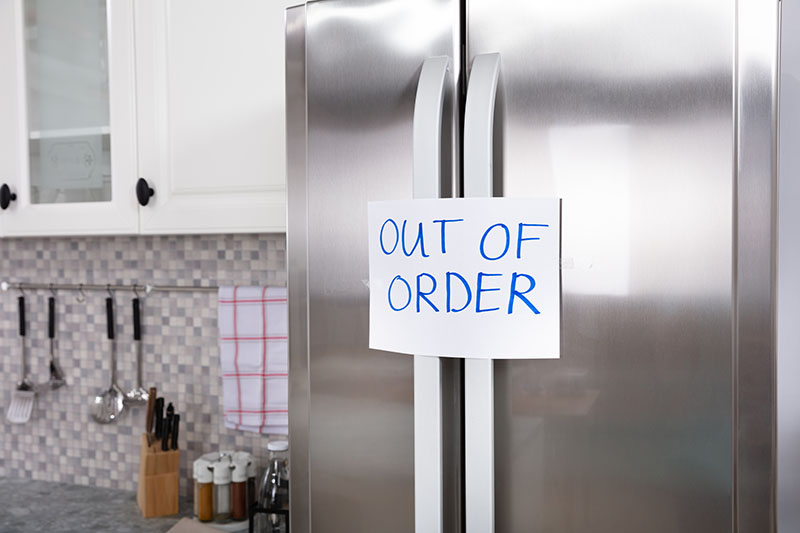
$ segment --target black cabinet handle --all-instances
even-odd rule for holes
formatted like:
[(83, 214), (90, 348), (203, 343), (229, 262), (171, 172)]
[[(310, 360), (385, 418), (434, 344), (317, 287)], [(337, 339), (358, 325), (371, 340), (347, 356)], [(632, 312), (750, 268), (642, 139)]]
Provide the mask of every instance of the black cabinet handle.
[(10, 206), (11, 202), (17, 200), (17, 195), (11, 192), (10, 188), (7, 184), (3, 184), (0, 188), (0, 209), (5, 210)]
[(151, 198), (155, 193), (154, 189), (150, 187), (148, 183), (144, 178), (140, 178), (137, 182), (136, 187), (136, 193), (138, 201), (141, 206), (147, 206)]

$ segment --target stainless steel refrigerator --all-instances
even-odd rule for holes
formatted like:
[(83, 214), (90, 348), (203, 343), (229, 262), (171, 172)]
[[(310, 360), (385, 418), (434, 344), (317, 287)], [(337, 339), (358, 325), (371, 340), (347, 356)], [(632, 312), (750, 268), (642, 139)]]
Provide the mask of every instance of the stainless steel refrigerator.
[[(796, 324), (800, 287), (793, 287), (791, 271), (800, 268), (794, 201), (800, 198), (795, 178), (800, 95), (800, 6), (793, 0), (638, 0), (316, 0), (287, 10), (286, 37), (290, 363), (291, 518), (294, 533), (446, 531), (581, 533), (630, 532), (666, 533), (763, 532), (800, 530), (800, 399), (794, 388), (800, 344)], [(489, 123), (493, 196), (562, 198), (561, 359), (493, 362), (493, 453), (480, 465), (465, 452), (470, 436), (468, 361), (441, 361), (441, 406), (414, 406), (414, 357), (368, 349), (367, 202), (414, 196), (414, 116), (421, 71), (426, 59), (445, 56), (450, 60), (442, 107), (440, 195), (469, 195), (470, 145), (464, 138), (476, 57), (498, 53), (499, 74)], [(415, 479), (415, 420), (425, 408), (441, 412), (440, 523), (421, 526), (415, 519)], [(485, 502), (490, 526), (470, 524), (475, 505), (465, 473), (471, 468), (486, 468), (492, 475)]]

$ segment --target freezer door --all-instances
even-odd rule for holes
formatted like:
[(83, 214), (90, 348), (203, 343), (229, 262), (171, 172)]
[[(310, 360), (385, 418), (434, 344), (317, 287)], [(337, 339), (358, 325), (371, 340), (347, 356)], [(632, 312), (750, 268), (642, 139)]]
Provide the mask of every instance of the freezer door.
[(733, 507), (733, 346), (734, 134), (735, 2), (728, 0), (577, 0), (468, 0), (468, 57), (499, 51), (501, 62), (495, 121), (495, 196), (562, 197), (562, 359), (495, 363), (496, 532), (597, 532), (700, 533), (732, 531)]
[[(458, 80), (459, 6), (458, 0), (329, 0), (307, 2), (305, 33), (306, 116), (295, 114), (307, 123), (306, 176), (290, 173), (290, 179), (306, 179), (302, 186), (289, 185), (289, 264), (304, 263), (308, 266), (290, 273), (290, 285), (297, 276), (307, 276), (307, 286), (299, 279), (300, 291), (290, 295), (291, 330), (307, 331), (307, 347), (302, 339), (290, 349), (301, 373), (306, 364), (308, 383), (297, 382), (301, 377), (291, 377), (301, 405), (308, 404), (308, 425), (299, 420), (292, 433), (302, 442), (302, 456), (291, 461), (304, 461), (308, 492), (291, 495), (308, 501), (295, 504), (299, 513), (308, 508), (313, 533), (365, 532), (406, 533), (414, 530), (414, 454), (413, 357), (368, 350), (369, 312), (367, 226), (367, 203), (372, 200), (412, 199), (413, 188), (412, 122), (416, 92), (423, 62), (431, 56), (450, 56), (454, 70), (445, 107), (442, 195), (452, 195), (457, 156), (457, 95), (454, 87)], [(444, 448), (455, 450), (445, 457), (444, 531), (458, 531), (458, 508), (459, 418), (457, 414), (443, 418), (456, 425), (444, 435)], [(442, 380), (447, 381), (443, 410), (458, 411), (458, 361), (444, 364)]]

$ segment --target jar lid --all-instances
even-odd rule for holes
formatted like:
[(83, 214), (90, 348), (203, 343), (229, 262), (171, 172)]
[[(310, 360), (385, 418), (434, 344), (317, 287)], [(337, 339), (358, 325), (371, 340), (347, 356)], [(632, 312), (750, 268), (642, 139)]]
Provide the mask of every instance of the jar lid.
[(199, 458), (211, 463), (215, 462), (220, 459), (220, 452), (212, 452), (205, 454)]
[(232, 468), (229, 461), (219, 461), (208, 467), (213, 470), (213, 483), (216, 485), (220, 485), (229, 484), (231, 481), (231, 474)]
[(212, 483), (213, 479), (213, 472), (209, 469), (212, 463), (202, 458), (194, 461), (195, 477), (198, 483)]
[(288, 441), (284, 440), (279, 440), (277, 441), (272, 441), (268, 443), (268, 451), (284, 452), (288, 450)]
[(248, 461), (250, 458), (250, 454), (246, 452), (240, 451), (236, 451), (233, 455), (233, 461), (242, 460)]
[(232, 481), (235, 483), (244, 482), (247, 480), (247, 473), (248, 461), (243, 458), (238, 458), (233, 461)]

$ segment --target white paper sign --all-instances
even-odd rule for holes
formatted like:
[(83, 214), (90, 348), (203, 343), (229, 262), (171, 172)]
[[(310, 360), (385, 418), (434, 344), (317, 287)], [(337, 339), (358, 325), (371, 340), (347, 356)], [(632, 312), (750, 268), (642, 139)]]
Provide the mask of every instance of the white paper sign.
[(560, 357), (560, 200), (556, 198), (473, 198), (373, 202), (369, 203), (370, 348), (419, 355), (488, 359), (536, 359)]

